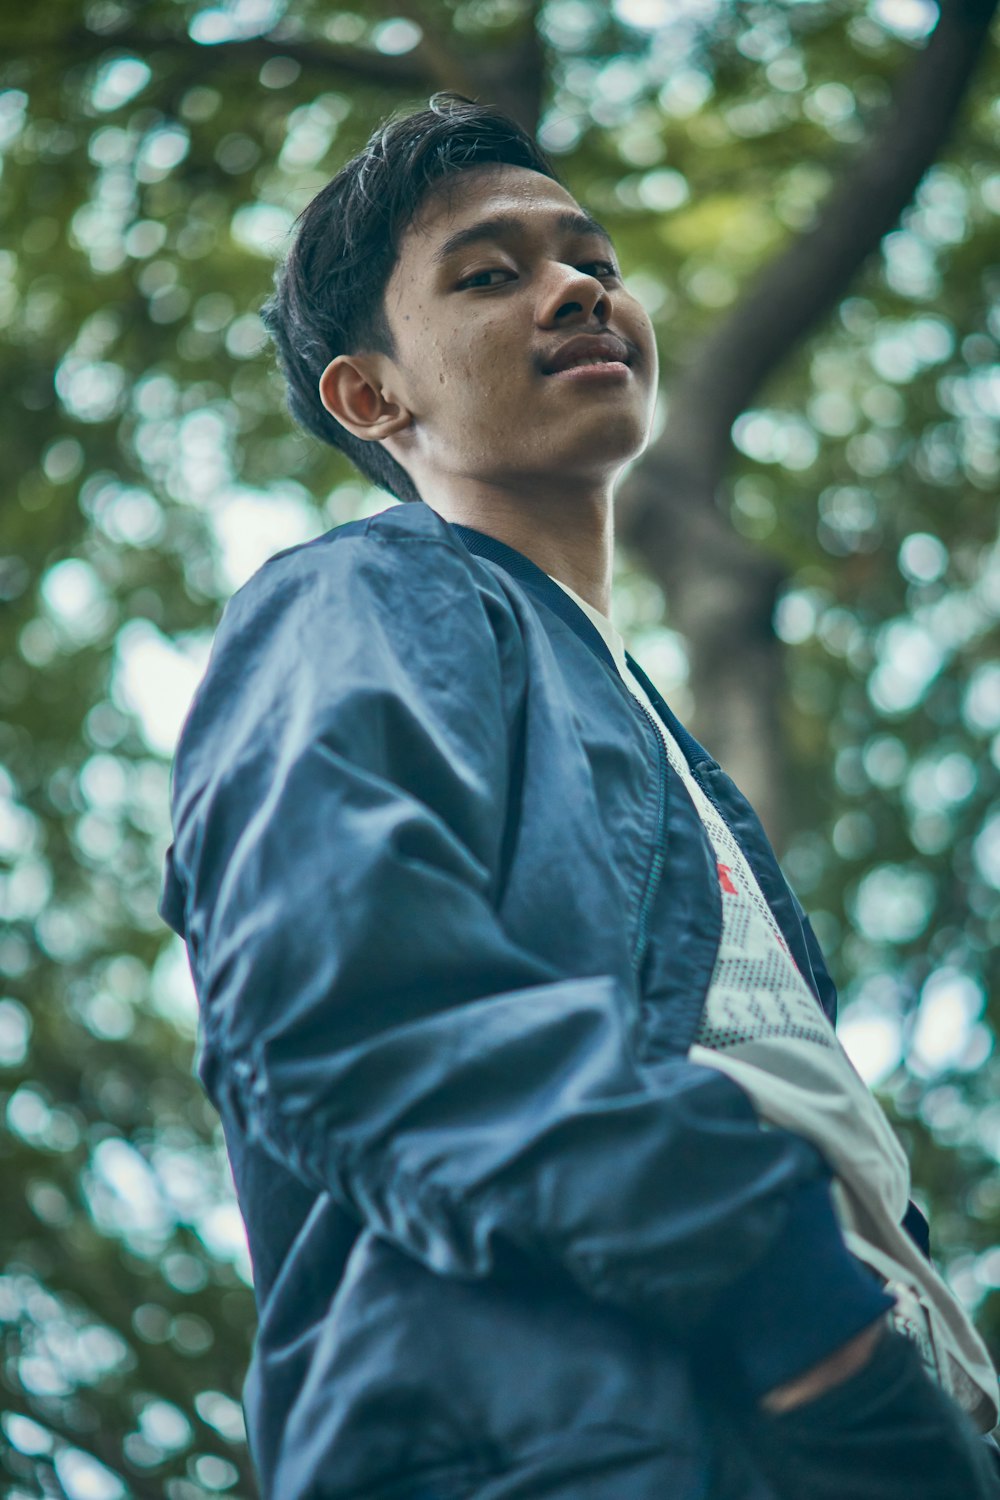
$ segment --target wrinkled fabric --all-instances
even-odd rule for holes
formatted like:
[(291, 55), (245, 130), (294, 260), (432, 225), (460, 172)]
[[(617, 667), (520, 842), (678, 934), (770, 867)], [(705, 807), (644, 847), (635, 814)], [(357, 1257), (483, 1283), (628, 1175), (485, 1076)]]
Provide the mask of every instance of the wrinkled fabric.
[[(174, 834), (160, 910), (186, 940), (201, 1012), (198, 1074), (221, 1116), (253, 1262), (260, 1324), (245, 1393), (249, 1441), (265, 1497), (355, 1500), (456, 1465), (485, 1486), (567, 1433), (575, 1452), (612, 1434), (674, 1454), (674, 1500), (703, 1497), (711, 1464), (710, 1426), (692, 1383), (688, 1353), (723, 1295), (773, 1258), (802, 1195), (829, 1189), (828, 1164), (794, 1133), (760, 1128), (746, 1094), (728, 1078), (686, 1060), (718, 944), (718, 891), (710, 850), (664, 778), (658, 733), (638, 711), (588, 621), (529, 561), (447, 523), (426, 506), (396, 507), (273, 559), (230, 601), (179, 743), (173, 777)], [(836, 998), (814, 937), (746, 800), (671, 715), (671, 726), (736, 833), (812, 992), (832, 1017)], [(866, 1294), (841, 1246), (846, 1303), (831, 1294), (823, 1335), (830, 1350), (854, 1331), (843, 1313)]]

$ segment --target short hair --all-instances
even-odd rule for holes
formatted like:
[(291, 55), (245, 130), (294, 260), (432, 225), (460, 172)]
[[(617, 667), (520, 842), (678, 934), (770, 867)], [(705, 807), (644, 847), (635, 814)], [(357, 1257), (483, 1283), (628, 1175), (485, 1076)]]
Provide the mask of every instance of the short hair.
[(411, 478), (380, 442), (357, 439), (324, 408), (317, 389), (323, 369), (339, 353), (396, 353), (385, 310), (384, 294), (397, 260), (400, 242), (430, 187), (464, 170), (492, 163), (524, 167), (557, 181), (561, 180), (535, 140), (502, 111), (451, 92), (433, 94), (426, 108), (404, 116), (383, 118), (360, 153), (349, 160), (298, 216), (291, 250), (276, 272), (274, 292), (260, 312), (275, 345), (292, 416), (313, 435), (341, 450), (365, 476), (404, 502), (422, 499)]

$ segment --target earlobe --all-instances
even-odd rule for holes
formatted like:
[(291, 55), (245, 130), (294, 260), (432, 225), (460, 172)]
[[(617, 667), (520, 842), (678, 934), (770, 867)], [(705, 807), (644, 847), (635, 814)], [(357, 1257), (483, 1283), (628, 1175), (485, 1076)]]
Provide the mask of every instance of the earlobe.
[(397, 403), (387, 398), (381, 386), (358, 360), (340, 354), (327, 365), (320, 377), (318, 389), (323, 406), (355, 436), (363, 440), (381, 440), (409, 425), (411, 420), (409, 412)]

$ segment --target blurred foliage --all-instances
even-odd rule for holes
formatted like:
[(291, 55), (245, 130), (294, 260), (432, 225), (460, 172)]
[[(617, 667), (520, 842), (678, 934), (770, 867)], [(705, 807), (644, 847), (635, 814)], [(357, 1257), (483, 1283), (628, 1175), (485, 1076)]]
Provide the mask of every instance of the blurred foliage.
[[(520, 0), (472, 0), (350, 12), (302, 0), (233, 0), (207, 9), (190, 0), (57, 0), (8, 10), (0, 24), (2, 415), (8, 484), (0, 519), (0, 1150), (6, 1186), (0, 1313), (3, 1469), (11, 1498), (253, 1495), (238, 1403), (254, 1320), (248, 1263), (216, 1120), (190, 1073), (197, 1026), (184, 955), (156, 916), (171, 748), (224, 599), (270, 552), (389, 502), (288, 423), (256, 313), (292, 218), (390, 108), (417, 104), (444, 79), (417, 88), (431, 37), (463, 58), (501, 48), (533, 19)], [(985, 57), (957, 130), (908, 211), (826, 327), (797, 349), (737, 428), (731, 520), (750, 545), (771, 549), (791, 571), (775, 624), (788, 649), (787, 733), (795, 755), (794, 838), (784, 859), (842, 984), (845, 1042), (882, 1095), (914, 1160), (919, 1196), (933, 1208), (936, 1254), (1000, 1354), (1000, 1126), (996, 947), (1000, 931), (1000, 665), (996, 652), (1000, 573), (996, 510), (1000, 313), (997, 58)], [(783, 3), (552, 0), (537, 13), (548, 70), (540, 134), (576, 195), (606, 219), (659, 332), (666, 399), (694, 345), (763, 261), (807, 223), (845, 156), (885, 107), (892, 81), (935, 19), (927, 0)], [(632, 645), (682, 713), (690, 701), (683, 648), (658, 589), (622, 565), (615, 608)]]

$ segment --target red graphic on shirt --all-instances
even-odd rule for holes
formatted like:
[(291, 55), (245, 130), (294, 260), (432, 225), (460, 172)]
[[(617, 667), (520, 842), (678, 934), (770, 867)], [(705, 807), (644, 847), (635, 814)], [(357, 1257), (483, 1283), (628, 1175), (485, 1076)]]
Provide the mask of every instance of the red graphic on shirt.
[[(731, 878), (732, 867), (717, 860), (717, 867), (721, 889), (728, 894), (740, 894), (739, 888), (734, 884)], [(780, 946), (791, 961), (794, 968), (801, 974), (799, 967), (785, 940), (777, 928), (772, 915), (772, 919), (770, 924), (773, 934)]]

